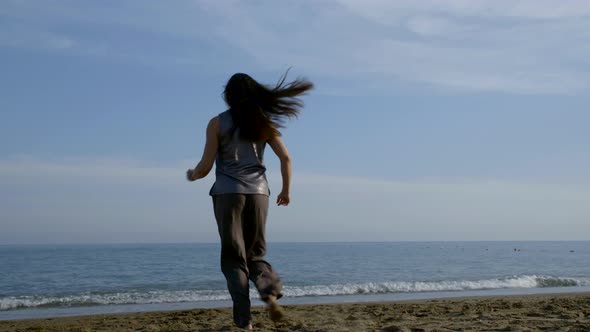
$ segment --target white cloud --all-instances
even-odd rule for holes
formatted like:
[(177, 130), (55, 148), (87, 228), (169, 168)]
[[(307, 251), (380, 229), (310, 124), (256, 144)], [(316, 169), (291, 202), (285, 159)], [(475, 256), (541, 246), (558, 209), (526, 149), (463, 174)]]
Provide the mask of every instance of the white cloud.
[[(238, 46), (258, 60), (261, 65), (279, 68), (293, 62), (304, 71), (323, 75), (359, 79), (426, 83), (432, 86), (457, 91), (494, 91), (530, 94), (569, 94), (587, 91), (590, 85), (587, 73), (589, 68), (571, 64), (572, 59), (582, 61), (590, 55), (587, 48), (579, 47), (590, 42), (590, 22), (579, 18), (590, 15), (589, 6), (560, 6), (556, 11), (547, 3), (525, 2), (511, 6), (506, 2), (454, 2), (342, 1), (350, 11), (344, 12), (337, 7), (315, 3), (313, 17), (303, 17), (293, 32), (271, 28), (279, 25), (274, 16), (279, 8), (256, 11), (243, 3), (230, 9), (222, 2), (214, 13), (222, 23), (211, 31)], [(564, 61), (562, 50), (569, 50), (568, 61)], [(554, 20), (544, 21), (547, 16)], [(364, 22), (361, 17), (370, 19)]]
[[(318, 77), (365, 81), (367, 86), (381, 85), (424, 84), (441, 89), (460, 92), (483, 91), (529, 94), (571, 94), (587, 92), (590, 86), (587, 61), (590, 51), (590, 3), (583, 1), (555, 2), (551, 1), (372, 1), (341, 0), (329, 2), (288, 2), (182, 1), (173, 3), (149, 2), (145, 3), (121, 2), (117, 8), (94, 4), (90, 7), (73, 2), (53, 2), (46, 4), (27, 2), (12, 2), (0, 14), (19, 24), (12, 36), (25, 35), (16, 45), (13, 37), (2, 34), (0, 44), (25, 46), (32, 43), (42, 48), (58, 49), (101, 57), (113, 57), (126, 61), (138, 61), (151, 65), (189, 64), (210, 68), (212, 60), (222, 67), (241, 66), (261, 71), (282, 70), (289, 66)], [(87, 28), (110, 37), (94, 40), (77, 31), (66, 33), (59, 32), (63, 24)], [(143, 33), (151, 42), (135, 42), (127, 45), (117, 38), (134, 38), (137, 33)], [(35, 34), (39, 36), (55, 34), (53, 42), (26, 37)], [(151, 43), (175, 41), (165, 47), (157, 47)]]
[(486, 0), (426, 0), (422, 1), (402, 0), (395, 1), (381, 0), (368, 0), (364, 1), (350, 0), (336, 0), (354, 12), (383, 23), (388, 23), (397, 18), (413, 15), (417, 12), (428, 12), (469, 17), (495, 18), (500, 17), (520, 19), (554, 19), (583, 17), (590, 16), (590, 3), (583, 0), (575, 0), (558, 2), (550, 0), (524, 0), (508, 1)]

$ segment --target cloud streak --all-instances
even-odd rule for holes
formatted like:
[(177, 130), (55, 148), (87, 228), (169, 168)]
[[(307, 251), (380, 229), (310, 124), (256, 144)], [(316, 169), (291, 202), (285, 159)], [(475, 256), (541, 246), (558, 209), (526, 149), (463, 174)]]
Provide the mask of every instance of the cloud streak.
[[(466, 179), (462, 178), (397, 180), (303, 173), (295, 172), (291, 206), (287, 208), (271, 207), (268, 229), (270, 241), (388, 241), (413, 240), (586, 240), (590, 230), (587, 220), (590, 216), (590, 188), (586, 185), (571, 185), (518, 182), (494, 179)], [(189, 183), (184, 180), (183, 173), (188, 164), (181, 162), (170, 165), (146, 166), (145, 162), (107, 158), (45, 160), (31, 157), (0, 161), (2, 235), (0, 243), (53, 242), (216, 242), (217, 235), (208, 191), (213, 181), (212, 175), (203, 182)], [(270, 181), (273, 198), (280, 185), (279, 172), (270, 169)]]

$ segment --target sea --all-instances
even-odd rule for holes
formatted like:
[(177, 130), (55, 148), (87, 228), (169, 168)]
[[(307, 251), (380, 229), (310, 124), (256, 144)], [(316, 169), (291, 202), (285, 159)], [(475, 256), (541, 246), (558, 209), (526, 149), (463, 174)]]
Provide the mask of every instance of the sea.
[[(280, 274), (284, 284), (284, 304), (364, 302), (428, 299), (470, 296), (581, 292), (590, 291), (590, 241), (575, 242), (394, 242), (372, 243), (269, 243), (267, 258)], [(220, 244), (107, 244), (99, 245), (0, 245), (0, 320), (127, 312), (223, 307), (232, 306), (219, 265)], [(251, 285), (251, 297), (256, 298), (256, 290)], [(260, 301), (254, 300), (253, 305), (262, 305)]]

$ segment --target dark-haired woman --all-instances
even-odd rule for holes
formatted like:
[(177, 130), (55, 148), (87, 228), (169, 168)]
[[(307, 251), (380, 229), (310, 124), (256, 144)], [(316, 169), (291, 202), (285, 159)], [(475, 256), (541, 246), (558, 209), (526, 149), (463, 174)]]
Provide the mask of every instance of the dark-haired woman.
[(270, 193), (263, 158), (267, 142), (281, 161), (282, 189), (277, 198), (277, 205), (288, 206), (290, 198), (291, 163), (289, 153), (278, 131), (285, 119), (297, 116), (303, 104), (297, 97), (314, 87), (312, 83), (301, 79), (285, 84), (286, 73), (275, 87), (263, 86), (246, 74), (238, 73), (230, 78), (224, 90), (224, 99), (230, 109), (210, 120), (207, 127), (205, 149), (201, 160), (195, 168), (187, 170), (187, 180), (192, 181), (205, 177), (216, 162), (216, 180), (210, 192), (213, 199), (214, 212), (221, 241), (221, 266), (233, 303), (233, 316), (235, 325), (245, 330), (252, 330), (250, 309), (249, 280), (254, 283), (262, 299), (267, 305), (270, 317), (274, 321), (280, 320), (284, 314), (277, 301), (281, 296), (282, 285), (277, 273), (264, 258), (266, 251), (265, 228)]

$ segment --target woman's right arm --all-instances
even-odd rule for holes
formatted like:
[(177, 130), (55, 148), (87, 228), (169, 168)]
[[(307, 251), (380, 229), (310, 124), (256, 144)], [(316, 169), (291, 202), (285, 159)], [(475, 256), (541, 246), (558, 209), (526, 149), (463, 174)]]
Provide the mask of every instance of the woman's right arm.
[(217, 116), (210, 120), (206, 130), (206, 142), (203, 154), (201, 160), (198, 164), (194, 169), (189, 169), (186, 174), (189, 181), (195, 181), (204, 177), (208, 175), (214, 164), (217, 153), (218, 145), (219, 117)]
[(280, 136), (273, 136), (268, 142), (273, 151), (279, 159), (281, 164), (282, 186), (282, 190), (277, 198), (277, 204), (287, 206), (290, 202), (290, 186), (292, 169), (291, 160), (288, 150)]

